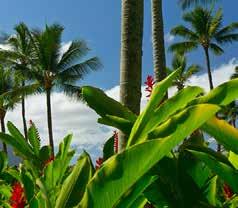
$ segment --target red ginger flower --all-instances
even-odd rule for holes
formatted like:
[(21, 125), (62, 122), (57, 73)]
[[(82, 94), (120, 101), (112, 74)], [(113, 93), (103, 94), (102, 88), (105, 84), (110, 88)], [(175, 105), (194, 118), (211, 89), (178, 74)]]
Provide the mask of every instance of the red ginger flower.
[(148, 75), (146, 80), (147, 81), (143, 83), (147, 86), (145, 90), (145, 91), (149, 93), (146, 97), (150, 97), (152, 93), (154, 84), (155, 84), (154, 79), (152, 76)]
[(233, 196), (233, 192), (230, 187), (226, 184), (224, 184), (223, 189), (225, 198), (228, 199), (229, 199)]
[(26, 204), (26, 199), (24, 195), (24, 190), (20, 183), (18, 182), (17, 182), (13, 184), (12, 190), (11, 203), (11, 207), (14, 208), (24, 208)]
[(119, 142), (119, 138), (118, 133), (117, 131), (114, 131), (114, 136), (113, 134), (114, 138), (114, 152), (117, 153), (118, 153)]
[(103, 158), (99, 157), (96, 161), (96, 170), (97, 170), (102, 166), (103, 162)]

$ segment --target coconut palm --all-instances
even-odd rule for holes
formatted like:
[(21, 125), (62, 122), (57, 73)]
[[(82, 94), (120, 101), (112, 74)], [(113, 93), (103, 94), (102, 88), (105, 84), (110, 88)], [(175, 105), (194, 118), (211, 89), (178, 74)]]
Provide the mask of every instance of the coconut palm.
[[(5, 132), (5, 118), (6, 114), (9, 110), (13, 110), (16, 105), (22, 100), (22, 96), (26, 96), (31, 94), (35, 91), (38, 86), (37, 84), (21, 87), (20, 88), (18, 84), (16, 84), (14, 75), (10, 69), (5, 69), (1, 64), (0, 71), (0, 112), (1, 128), (2, 132)], [(3, 144), (3, 148), (6, 153), (7, 153), (7, 148), (5, 144)]]
[(153, 52), (154, 72), (155, 82), (158, 82), (162, 80), (166, 77), (166, 59), (165, 52), (164, 33), (163, 13), (162, 6), (162, 0), (151, 0), (152, 26), (152, 42)]
[[(134, 113), (139, 114), (140, 110), (141, 88), (141, 82), (142, 60), (142, 48), (143, 32), (143, 28), (144, 0), (122, 0), (121, 30), (121, 50), (120, 73), (120, 101)], [(120, 135), (120, 150), (124, 148), (126, 142), (126, 138)]]
[(33, 43), (33, 57), (36, 62), (31, 74), (35, 80), (37, 80), (41, 87), (41, 90), (46, 93), (47, 112), (48, 124), (49, 138), (49, 142), (53, 153), (54, 147), (52, 124), (51, 101), (51, 94), (54, 89), (62, 90), (65, 94), (71, 96), (79, 93), (79, 87), (75, 86), (76, 82), (81, 79), (87, 74), (92, 71), (98, 70), (101, 65), (99, 59), (96, 57), (86, 59), (85, 56), (87, 56), (90, 50), (87, 45), (83, 40), (76, 40), (71, 42), (67, 50), (62, 50), (62, 44), (61, 40), (64, 29), (61, 25), (55, 24), (46, 27), (43, 31), (39, 30), (34, 30), (31, 35), (31, 39)]
[(190, 28), (183, 25), (180, 25), (172, 29), (171, 34), (184, 38), (185, 39), (181, 42), (170, 45), (170, 50), (182, 53), (189, 52), (196, 49), (200, 46), (203, 48), (205, 55), (206, 59), (209, 82), (210, 89), (213, 89), (213, 84), (209, 52), (211, 51), (216, 55), (220, 55), (224, 53), (224, 50), (220, 47), (224, 45), (224, 44), (231, 43), (238, 40), (238, 33), (235, 32), (238, 28), (238, 22), (232, 23), (224, 27), (222, 27), (223, 14), (221, 9), (217, 11), (213, 16), (212, 10), (205, 9), (200, 7), (197, 7), (192, 11), (184, 14), (183, 18), (186, 23), (190, 24)]
[[(24, 87), (27, 81), (29, 81), (29, 69), (31, 66), (33, 60), (31, 60), (32, 47), (30, 38), (29, 37), (29, 31), (27, 27), (24, 23), (19, 23), (21, 24), (16, 25), (14, 29), (15, 33), (14, 35), (9, 36), (5, 42), (8, 45), (9, 49), (1, 49), (0, 52), (1, 57), (5, 59), (11, 66), (15, 71), (16, 74), (17, 72), (17, 77), (21, 79), (19, 80), (19, 84)], [(22, 113), (23, 127), (26, 140), (27, 138), (27, 125), (26, 118), (25, 99), (23, 95), (22, 98), (21, 102), (22, 108)]]
[(181, 68), (181, 71), (179, 76), (174, 80), (173, 85), (177, 87), (178, 90), (180, 90), (184, 88), (185, 87), (185, 83), (191, 78), (191, 76), (195, 74), (201, 70), (201, 67), (198, 65), (193, 64), (195, 65), (188, 66), (186, 57), (183, 55), (179, 54), (175, 54), (172, 61), (172, 68), (167, 68), (168, 72), (168, 73), (172, 73), (175, 70), (179, 68)]
[[(153, 52), (154, 72), (155, 82), (157, 82), (163, 80), (166, 76), (166, 59), (165, 50), (164, 35), (164, 31), (163, 10), (163, 1), (161, 0), (151, 0), (151, 6), (152, 26), (152, 42)], [(179, 2), (184, 9), (197, 4), (207, 4), (212, 3), (218, 1), (216, 0), (179, 0)]]

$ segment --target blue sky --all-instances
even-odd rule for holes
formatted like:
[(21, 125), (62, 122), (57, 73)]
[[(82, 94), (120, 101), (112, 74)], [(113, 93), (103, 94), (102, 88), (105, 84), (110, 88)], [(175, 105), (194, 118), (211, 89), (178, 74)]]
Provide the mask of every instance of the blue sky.
[[(2, 10), (0, 14), (0, 30), (11, 33), (14, 25), (21, 21), (23, 21), (31, 27), (43, 27), (46, 23), (50, 24), (55, 22), (63, 24), (65, 29), (63, 41), (67, 42), (73, 39), (80, 38), (85, 39), (93, 50), (91, 55), (96, 55), (100, 57), (105, 67), (99, 72), (88, 75), (80, 84), (88, 84), (107, 89), (119, 84), (120, 42), (120, 12), (121, 0), (62, 0), (26, 0), (22, 1), (16, 0), (2, 0), (1, 3)], [(143, 70), (143, 80), (147, 74), (152, 74), (153, 69), (152, 65), (151, 32), (150, 0), (145, 0), (145, 16)], [(175, 0), (164, 0), (164, 12), (165, 34), (169, 33), (170, 29), (178, 24), (182, 24), (182, 11), (178, 6)], [(228, 1), (223, 0), (218, 6), (223, 7), (224, 11), (224, 23), (229, 23), (233, 21), (238, 21), (237, 12), (238, 0), (229, 0), (229, 3), (224, 3)], [(237, 56), (237, 51), (238, 43), (226, 47), (226, 53), (220, 57), (212, 57), (212, 66), (216, 67), (223, 63), (227, 62), (232, 58)], [(202, 51), (198, 51), (189, 55), (189, 61), (193, 63), (198, 63), (204, 66), (204, 57)], [(167, 63), (170, 64), (171, 54), (167, 53)]]

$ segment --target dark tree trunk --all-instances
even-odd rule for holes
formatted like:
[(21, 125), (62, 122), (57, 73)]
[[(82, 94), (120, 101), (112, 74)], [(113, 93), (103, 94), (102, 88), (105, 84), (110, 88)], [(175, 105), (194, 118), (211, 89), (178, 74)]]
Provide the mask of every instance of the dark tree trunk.
[[(139, 114), (140, 110), (141, 90), (141, 81), (142, 59), (142, 44), (143, 38), (144, 0), (122, 0), (121, 28), (121, 52), (120, 75), (120, 101), (134, 113)], [(120, 136), (120, 150), (124, 149), (126, 142), (126, 136)]]
[[(5, 115), (3, 115), (3, 117), (2, 115), (0, 119), (1, 121), (1, 129), (2, 133), (5, 133), (5, 123), (4, 118), (5, 120)], [(4, 142), (3, 145), (3, 150), (7, 155), (7, 146)]]
[[(25, 113), (26, 115), (25, 110), (25, 99), (23, 95), (21, 102), (22, 102), (22, 115), (23, 125), (25, 138), (27, 141), (27, 125), (26, 118)], [(23, 80), (22, 85), (23, 88), (25, 86), (25, 82)]]
[[(213, 83), (211, 68), (210, 61), (209, 53), (209, 49), (208, 48), (204, 48), (206, 58), (207, 68), (208, 77), (210, 89), (211, 90), (214, 88)], [(219, 144), (217, 144), (217, 152), (221, 152), (221, 145)]]
[(158, 82), (162, 80), (167, 76), (166, 69), (166, 62), (164, 38), (164, 30), (163, 15), (162, 0), (151, 0), (152, 21), (152, 38), (153, 52), (154, 72), (155, 78), (155, 82)]
[(213, 83), (212, 75), (211, 70), (210, 61), (209, 52), (208, 48), (204, 48), (205, 52), (207, 67), (208, 76), (210, 89), (211, 90), (214, 88)]
[(52, 122), (51, 104), (51, 91), (52, 90), (48, 89), (46, 91), (47, 108), (47, 112), (48, 126), (49, 139), (49, 143), (52, 149), (52, 155), (54, 155), (54, 144), (53, 137)]

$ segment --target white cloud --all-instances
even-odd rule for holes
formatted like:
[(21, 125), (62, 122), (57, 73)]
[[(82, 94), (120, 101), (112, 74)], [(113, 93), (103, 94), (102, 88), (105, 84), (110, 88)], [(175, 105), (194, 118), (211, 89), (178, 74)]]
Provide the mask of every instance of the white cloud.
[(12, 50), (11, 46), (7, 44), (0, 44), (0, 49), (7, 50)]
[(169, 44), (173, 42), (175, 40), (175, 36), (170, 34), (171, 33), (166, 33), (168, 34), (165, 34), (164, 38), (166, 43), (170, 43)]
[[(80, 150), (85, 149), (92, 154), (93, 160), (101, 154), (102, 154), (102, 145), (112, 134), (113, 128), (101, 125), (97, 123), (98, 115), (84, 104), (80, 102), (73, 101), (60, 92), (54, 92), (52, 98), (52, 102), (53, 124), (55, 144), (57, 146), (64, 136), (70, 133), (74, 134), (72, 143), (73, 147), (77, 149), (77, 155), (82, 151)], [(42, 140), (42, 144), (47, 144), (48, 140), (45, 95), (39, 95), (30, 97), (26, 99), (27, 113), (27, 120), (32, 119), (39, 129)], [(216, 86), (228, 80), (233, 72), (236, 65), (238, 65), (238, 59), (233, 58), (227, 63), (222, 65), (214, 70), (213, 73), (214, 82)], [(208, 90), (208, 84), (207, 73), (198, 75), (192, 77), (187, 85), (198, 85), (203, 87)], [(22, 128), (21, 111), (21, 106), (19, 105), (14, 111), (7, 114), (6, 120), (10, 120), (17, 126)], [(119, 100), (119, 86), (115, 86), (115, 87), (106, 91), (107, 94), (117, 100)], [(146, 88), (142, 86), (142, 100), (141, 105), (143, 109), (147, 102), (146, 94), (144, 90)], [(169, 95), (174, 94), (176, 88), (171, 88)]]
[[(231, 75), (234, 73), (234, 70), (237, 65), (238, 67), (238, 59), (236, 58), (232, 58), (229, 62), (221, 65), (213, 70), (212, 69), (212, 74), (214, 85), (215, 86), (217, 86), (224, 82), (229, 80)], [(187, 84), (191, 85), (197, 85), (202, 87), (207, 91), (209, 91), (209, 86), (208, 77), (207, 73), (206, 73), (199, 75), (195, 75), (192, 77), (191, 78)]]

